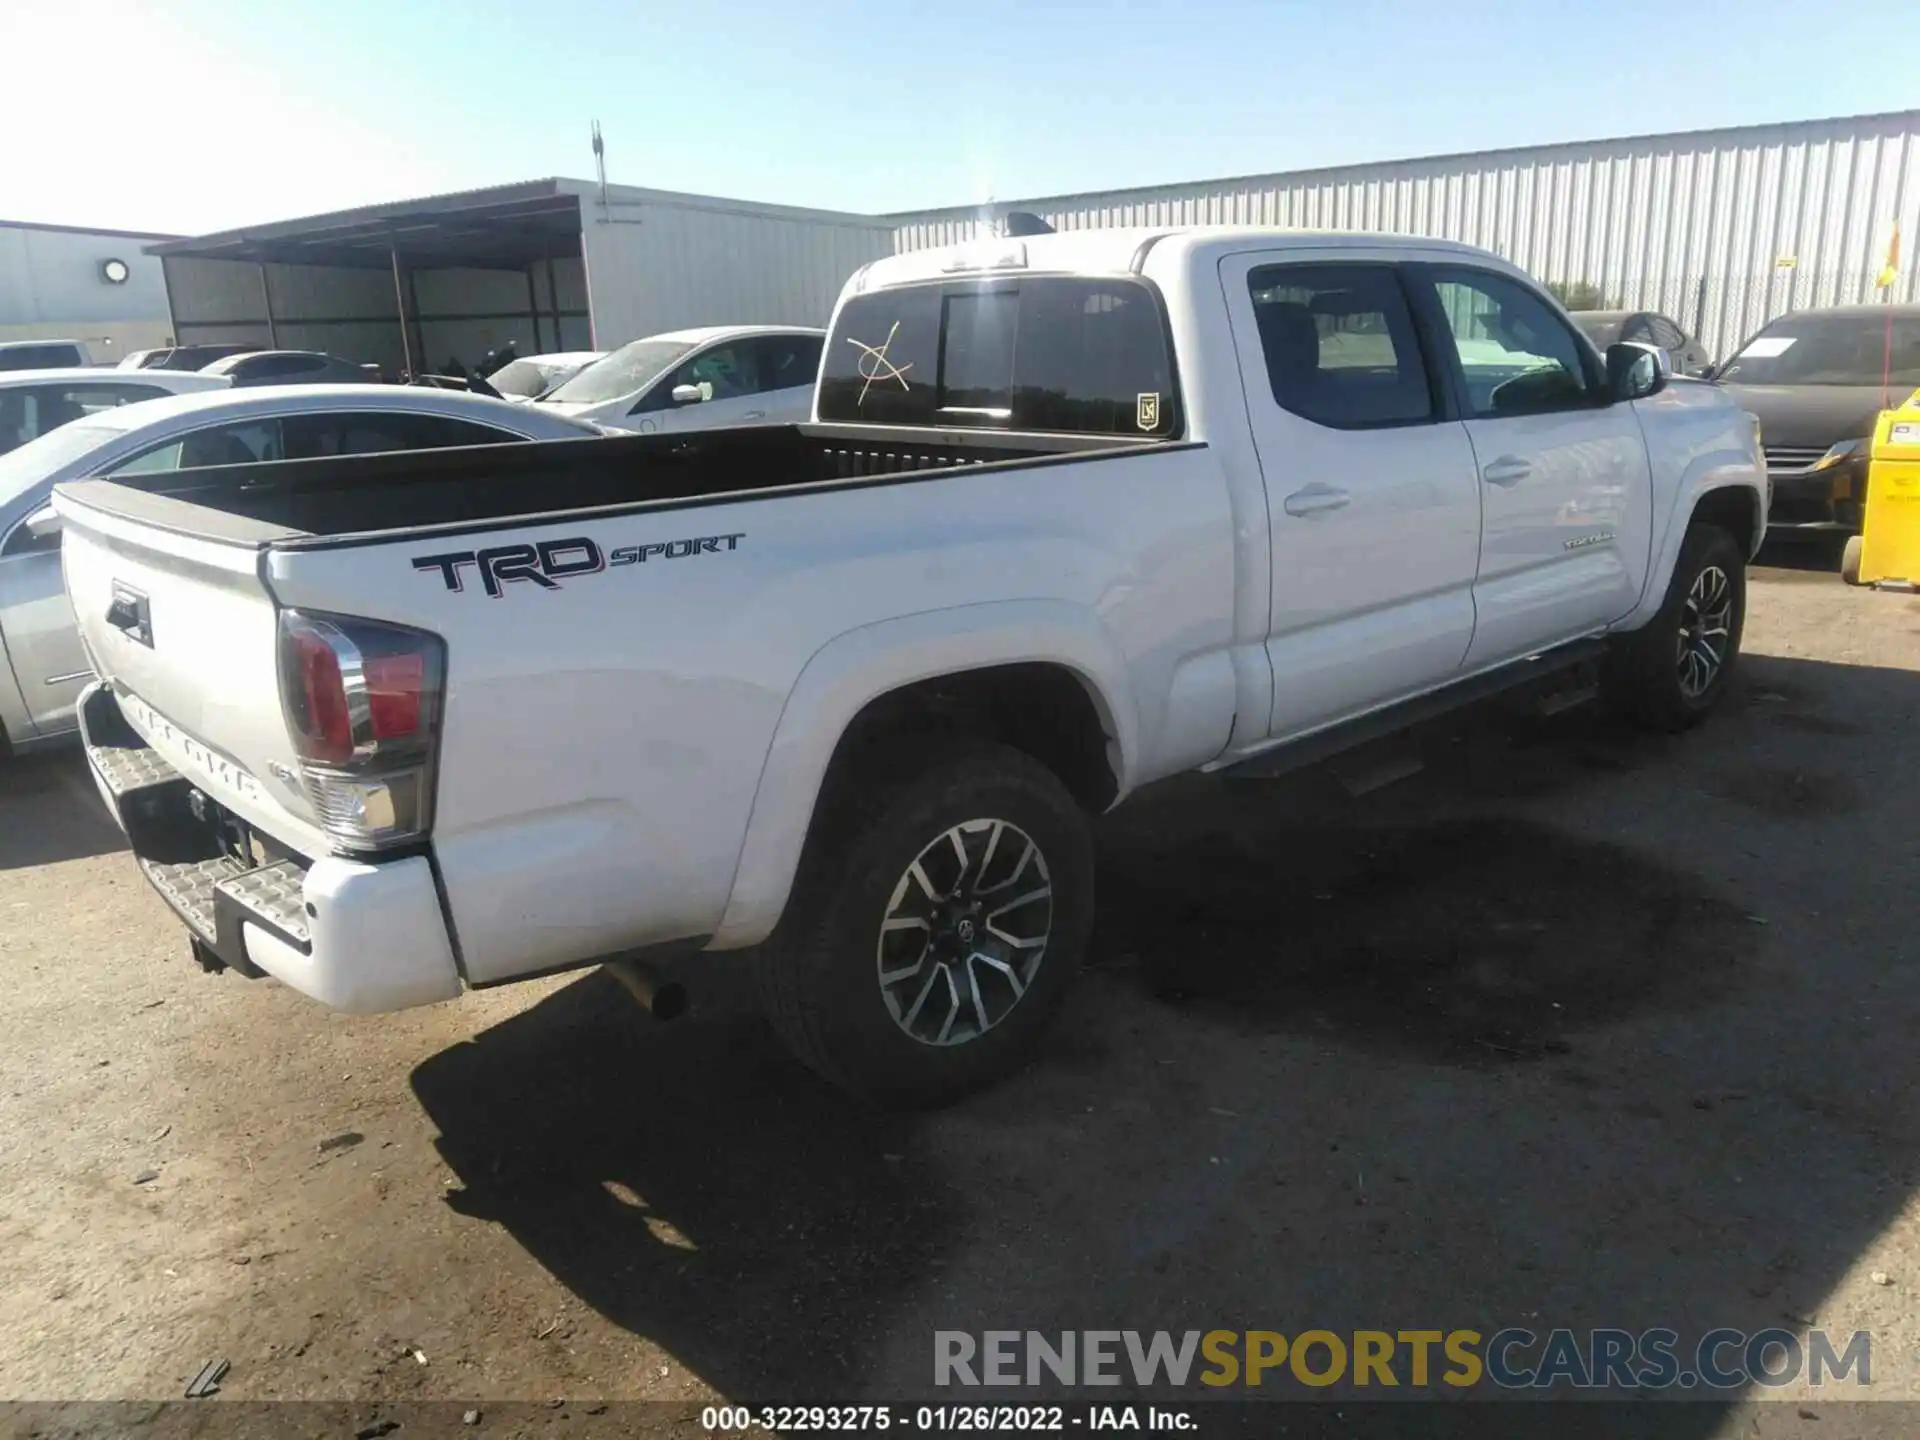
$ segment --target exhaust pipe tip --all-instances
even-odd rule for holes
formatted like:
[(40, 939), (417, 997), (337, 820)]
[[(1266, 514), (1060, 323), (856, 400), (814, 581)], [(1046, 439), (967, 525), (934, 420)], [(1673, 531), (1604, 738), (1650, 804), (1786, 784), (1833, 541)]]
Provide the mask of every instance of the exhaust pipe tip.
[(666, 982), (654, 988), (652, 1004), (648, 1007), (655, 1020), (664, 1022), (675, 1020), (684, 1014), (688, 1005), (688, 996), (684, 986), (675, 982)]
[(607, 962), (604, 967), (655, 1020), (665, 1022), (679, 1018), (687, 1010), (688, 998), (685, 987), (678, 982), (665, 979), (653, 968), (633, 958)]

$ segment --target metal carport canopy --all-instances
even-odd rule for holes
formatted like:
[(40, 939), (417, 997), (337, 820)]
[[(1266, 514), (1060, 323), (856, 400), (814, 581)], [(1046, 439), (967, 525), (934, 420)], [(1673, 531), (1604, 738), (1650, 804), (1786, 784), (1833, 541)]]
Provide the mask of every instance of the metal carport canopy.
[[(401, 344), (410, 370), (423, 318), (413, 279), (420, 272), (460, 269), (523, 272), (527, 277), (528, 311), (459, 314), (446, 311), (424, 317), (429, 321), (476, 321), (532, 315), (538, 340), (541, 311), (533, 269), (544, 262), (581, 261), (581, 205), (576, 185), (550, 178), (245, 227), (145, 247), (164, 262), (182, 260), (249, 262), (259, 268), (250, 300), (261, 307), (269, 345), (278, 343), (277, 332), (283, 326), (325, 327), (399, 322)], [(265, 268), (270, 265), (388, 271), (393, 276), (393, 316), (277, 315)], [(190, 328), (211, 329), (259, 323), (249, 315), (206, 319), (180, 315), (170, 268), (169, 293), (177, 333)], [(585, 308), (563, 309), (549, 263), (546, 310), (553, 315), (557, 349), (561, 317), (585, 318)]]

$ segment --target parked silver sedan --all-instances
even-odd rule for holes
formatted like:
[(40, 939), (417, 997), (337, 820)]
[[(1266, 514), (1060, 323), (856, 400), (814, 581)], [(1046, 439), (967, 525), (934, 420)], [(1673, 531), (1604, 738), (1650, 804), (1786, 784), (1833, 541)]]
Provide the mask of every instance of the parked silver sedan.
[(75, 734), (74, 702), (91, 674), (63, 587), (57, 522), (47, 502), (54, 485), (67, 480), (284, 459), (601, 435), (599, 427), (535, 407), (454, 391), (363, 385), (296, 385), (194, 393), (99, 410), (0, 456), (0, 633), (9, 667), (0, 671), (0, 714), (7, 749), (17, 752), (60, 742)]

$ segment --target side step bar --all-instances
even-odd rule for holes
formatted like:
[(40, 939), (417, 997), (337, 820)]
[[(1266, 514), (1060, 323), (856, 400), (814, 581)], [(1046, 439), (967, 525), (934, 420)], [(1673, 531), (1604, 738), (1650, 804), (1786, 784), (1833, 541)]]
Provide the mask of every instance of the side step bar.
[[(1275, 778), (1318, 764), (1365, 745), (1400, 734), (1417, 725), (1468, 706), (1599, 661), (1608, 651), (1605, 639), (1580, 640), (1501, 667), (1273, 747), (1212, 772), (1237, 779)], [(1598, 689), (1591, 684), (1571, 686), (1565, 704), (1547, 703), (1549, 715), (1591, 697)]]

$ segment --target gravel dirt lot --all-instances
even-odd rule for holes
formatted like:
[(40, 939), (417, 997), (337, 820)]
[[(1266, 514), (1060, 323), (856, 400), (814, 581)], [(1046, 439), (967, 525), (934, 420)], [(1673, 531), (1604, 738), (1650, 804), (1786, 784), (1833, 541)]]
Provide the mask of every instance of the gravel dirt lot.
[[(0, 1397), (48, 1400), (174, 1398), (206, 1359), (230, 1359), (223, 1397), (357, 1401), (952, 1399), (930, 1388), (934, 1329), (1628, 1327), (1873, 1330), (1875, 1395), (1914, 1398), (1920, 1256), (1915, 875), (1920, 807), (1920, 599), (1845, 590), (1829, 573), (1756, 571), (1742, 677), (1723, 712), (1693, 736), (1647, 739), (1579, 710), (1542, 724), (1488, 712), (1422, 736), (1425, 773), (1355, 801), (1323, 773), (1280, 782), (1174, 781), (1101, 822), (1102, 897), (1092, 959), (1043, 1065), (989, 1095), (929, 1118), (860, 1113), (786, 1059), (739, 1002), (738, 965), (719, 961), (689, 1020), (655, 1026), (600, 974), (571, 975), (392, 1017), (342, 1018), (275, 986), (197, 972), (179, 926), (140, 878), (72, 753), (7, 765), (0, 783)], [(1812, 1433), (1832, 1396), (1789, 1389), (1755, 1411), (1671, 1405), (1682, 1434)], [(1871, 1429), (1858, 1410), (1828, 1436)]]

